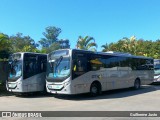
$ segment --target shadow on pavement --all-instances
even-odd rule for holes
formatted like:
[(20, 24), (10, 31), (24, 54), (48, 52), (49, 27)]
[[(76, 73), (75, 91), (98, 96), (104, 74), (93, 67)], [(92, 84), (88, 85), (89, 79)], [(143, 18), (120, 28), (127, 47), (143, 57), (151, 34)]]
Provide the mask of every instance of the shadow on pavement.
[[(85, 100), (90, 100), (105, 99), (121, 98), (132, 96), (138, 95), (151, 92), (154, 91), (158, 90), (153, 86), (149, 85), (146, 86), (142, 86), (139, 90), (135, 90), (132, 88), (120, 89), (114, 90), (110, 90), (102, 93), (100, 96), (92, 97), (88, 94), (72, 95), (55, 95), (53, 96), (59, 99), (74, 100), (74, 101)], [(160, 86), (159, 87), (160, 89)]]
[(0, 84), (0, 97), (7, 96), (12, 96), (13, 94), (7, 91), (7, 90), (4, 84)]
[(49, 97), (53, 97), (53, 94), (46, 93), (40, 92), (34, 92), (32, 93), (24, 93), (18, 94), (14, 93), (14, 94), (16, 97), (25, 98), (40, 98)]
[(4, 94), (1, 94), (0, 92), (0, 97), (3, 96), (10, 96), (8, 95), (12, 96), (15, 95), (16, 97), (25, 98), (38, 98), (51, 97), (59, 99), (78, 101), (86, 100), (90, 100), (107, 99), (122, 98), (126, 97), (138, 95), (151, 92), (158, 90), (160, 90), (160, 86), (156, 85), (145, 85), (147, 86), (142, 86), (139, 90), (135, 90), (132, 88), (121, 89), (113, 90), (106, 91), (104, 92), (100, 95), (95, 97), (91, 97), (88, 93), (86, 94), (70, 95), (59, 95), (47, 93), (39, 92), (32, 93), (26, 94), (15, 94), (5, 91)]
[(7, 91), (7, 90), (5, 86), (5, 85), (0, 84), (0, 97), (9, 96), (23, 97), (26, 98), (36, 98), (40, 97), (38, 98), (43, 97), (51, 97), (49, 96), (53, 97), (53, 95), (45, 92), (41, 92), (27, 93), (15, 93)]

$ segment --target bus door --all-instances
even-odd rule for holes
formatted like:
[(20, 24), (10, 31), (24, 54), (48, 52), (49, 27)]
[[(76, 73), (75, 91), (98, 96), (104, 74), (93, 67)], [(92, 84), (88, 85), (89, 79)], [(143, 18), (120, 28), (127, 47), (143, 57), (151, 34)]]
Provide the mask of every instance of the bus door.
[(75, 52), (74, 54), (73, 52), (73, 61), (72, 65), (73, 63), (72, 68), (73, 66), (72, 71), (72, 83), (74, 83), (75, 87), (76, 93), (82, 93), (86, 91), (86, 86), (87, 82), (89, 79), (87, 74), (86, 74), (88, 70), (87, 65), (87, 57), (86, 53)]
[(27, 87), (27, 90), (28, 92), (33, 91), (37, 91), (38, 86), (37, 85), (37, 81), (38, 83), (37, 77), (34, 75), (36, 75), (38, 70), (37, 59), (36, 55), (27, 53), (25, 54), (24, 55), (24, 67), (23, 76), (24, 74), (23, 79), (24, 79), (23, 82), (25, 87)]

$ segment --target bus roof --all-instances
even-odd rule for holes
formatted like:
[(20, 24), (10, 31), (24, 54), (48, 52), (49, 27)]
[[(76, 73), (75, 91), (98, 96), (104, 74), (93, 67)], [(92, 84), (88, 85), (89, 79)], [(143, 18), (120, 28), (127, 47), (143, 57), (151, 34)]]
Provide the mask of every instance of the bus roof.
[(48, 55), (44, 53), (40, 53), (30, 52), (17, 52), (12, 54), (19, 54), (17, 53), (21, 54), (28, 53), (33, 54), (46, 55)]
[[(154, 59), (150, 57), (140, 56), (136, 56), (129, 53), (117, 52), (113, 51), (103, 52), (96, 52), (87, 50), (75, 49), (69, 49), (72, 50), (81, 51), (88, 52), (101, 55), (107, 55), (120, 56), (128, 57), (139, 58), (150, 59)], [(63, 50), (64, 50), (64, 49), (63, 48)]]

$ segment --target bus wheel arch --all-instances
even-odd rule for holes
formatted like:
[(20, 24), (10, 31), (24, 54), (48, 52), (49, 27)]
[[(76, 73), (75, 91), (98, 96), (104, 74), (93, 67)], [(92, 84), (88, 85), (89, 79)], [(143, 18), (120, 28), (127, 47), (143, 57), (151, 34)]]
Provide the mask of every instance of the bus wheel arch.
[(141, 85), (141, 82), (140, 78), (136, 78), (134, 82), (134, 88), (135, 90), (140, 89)]
[(92, 83), (90, 87), (90, 95), (92, 96), (96, 96), (100, 94), (101, 94), (102, 90), (102, 86), (100, 82), (99, 81), (96, 81), (92, 82)]

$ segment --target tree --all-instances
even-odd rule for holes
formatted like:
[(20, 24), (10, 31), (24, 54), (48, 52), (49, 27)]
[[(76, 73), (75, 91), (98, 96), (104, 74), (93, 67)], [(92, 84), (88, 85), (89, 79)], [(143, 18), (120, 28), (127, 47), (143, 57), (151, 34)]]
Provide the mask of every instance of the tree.
[(23, 36), (23, 34), (22, 33), (18, 33), (14, 36), (11, 36), (10, 38), (11, 42), (12, 52), (36, 52), (37, 50), (38, 44), (36, 44), (34, 40), (29, 36)]
[(123, 48), (124, 48), (124, 52), (128, 52), (135, 55), (138, 53), (136, 52), (137, 46), (137, 41), (135, 36), (131, 36), (129, 39), (125, 37), (126, 38), (123, 38), (124, 43)]
[(119, 40), (119, 41), (115, 43), (111, 43), (108, 45), (109, 44), (103, 45), (101, 46), (104, 48), (103, 51), (109, 50), (113, 51), (124, 52), (128, 52), (135, 55), (137, 54), (137, 47), (138, 43), (135, 36), (133, 36), (129, 38), (125, 37), (124, 38)]
[(125, 43), (121, 40), (120, 40), (116, 43), (111, 43), (109, 44), (105, 43), (107, 44), (100, 46), (103, 48), (102, 51), (102, 52), (113, 51), (121, 51), (122, 52), (123, 51), (122, 47), (119, 46), (121, 46)]
[(103, 48), (106, 48), (102, 50), (105, 51), (109, 48), (109, 50), (114, 51), (123, 52), (127, 52), (132, 54), (135, 55), (150, 57), (158, 59), (160, 59), (160, 40), (153, 41), (151, 40), (147, 40), (139, 39), (137, 40), (135, 36), (133, 36), (129, 38), (125, 37), (122, 39), (121, 39), (115, 43), (111, 43), (108, 45), (103, 45)]
[(49, 47), (43, 50), (47, 51), (45, 52), (48, 53), (49, 53), (56, 50), (60, 49), (60, 44), (57, 42), (54, 43)]
[(106, 42), (106, 44), (101, 46), (103, 48), (102, 52), (106, 52), (109, 51), (109, 46)]
[(2, 58), (8, 58), (8, 56), (11, 50), (11, 45), (10, 47), (11, 43), (9, 39), (9, 36), (5, 34), (1, 33), (0, 34), (0, 58), (4, 59)]
[(48, 48), (49, 47), (54, 43), (58, 41), (58, 37), (61, 32), (61, 29), (53, 26), (48, 26), (50, 27), (46, 27), (45, 32), (41, 33), (43, 34), (45, 38), (42, 38), (39, 42), (43, 48)]
[(60, 39), (58, 42), (60, 46), (61, 50), (62, 49), (70, 48), (69, 40), (67, 39)]
[(153, 47), (155, 49), (154, 52), (154, 58), (156, 59), (160, 59), (160, 39), (159, 39), (155, 41)]
[(61, 40), (59, 42), (58, 37), (61, 32), (61, 29), (53, 26), (50, 26), (45, 28), (45, 32), (41, 33), (44, 35), (44, 38), (41, 38), (41, 40), (39, 42), (42, 47), (42, 50), (40, 50), (44, 53), (48, 53), (54, 50), (55, 50), (65, 47), (65, 48), (67, 47), (63, 46), (64, 43), (68, 43), (69, 46), (69, 41), (65, 41)]
[(0, 51), (7, 50), (11, 49), (10, 48), (10, 43), (8, 35), (6, 35), (2, 33), (0, 33)]
[(78, 38), (76, 47), (79, 49), (89, 50), (94, 51), (96, 51), (97, 45), (95, 42), (94, 38), (92, 37), (87, 36), (83, 38), (82, 36), (78, 36), (80, 37)]

